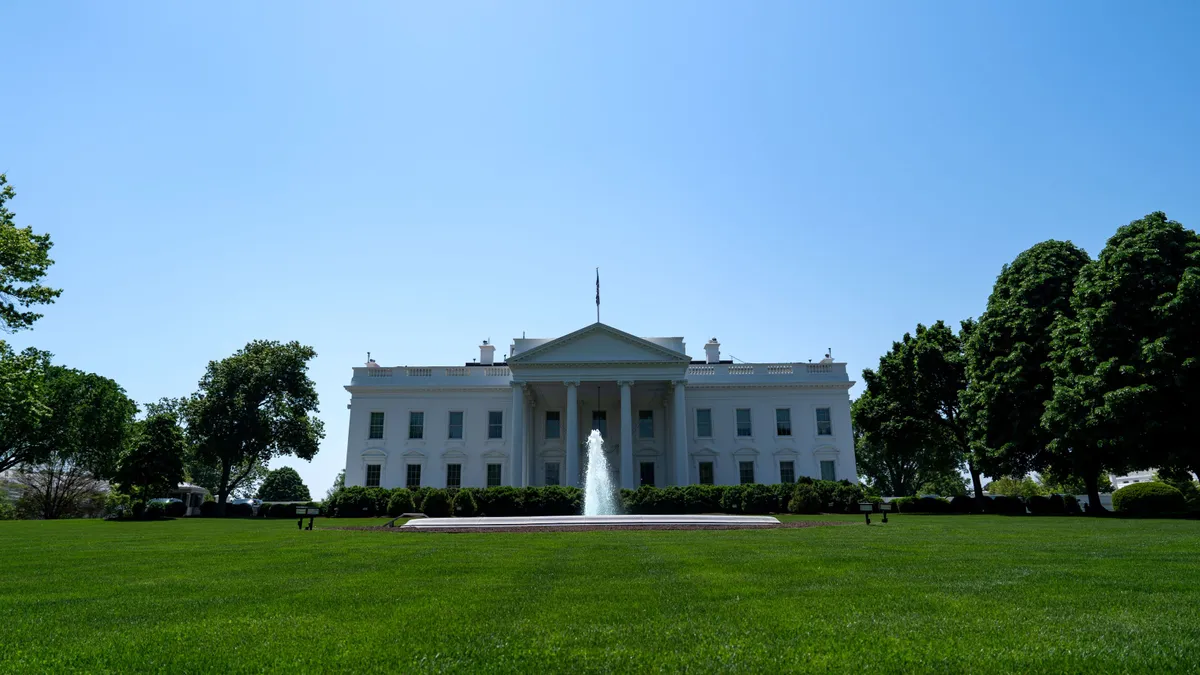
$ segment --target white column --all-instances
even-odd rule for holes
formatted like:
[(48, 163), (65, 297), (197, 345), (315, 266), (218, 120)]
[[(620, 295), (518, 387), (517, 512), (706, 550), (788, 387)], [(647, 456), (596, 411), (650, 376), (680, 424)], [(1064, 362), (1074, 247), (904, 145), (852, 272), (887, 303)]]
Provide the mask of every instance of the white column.
[(634, 473), (632, 430), (631, 391), (632, 381), (623, 381), (619, 383), (621, 395), (620, 410), (621, 420), (620, 443), (622, 488), (636, 489)]
[(686, 380), (673, 381), (674, 387), (673, 414), (674, 427), (673, 431), (674, 453), (674, 465), (676, 480), (676, 485), (687, 485), (689, 481), (689, 464), (687, 454), (687, 449), (685, 385)]
[(580, 443), (578, 431), (578, 420), (577, 381), (568, 381), (564, 383), (567, 388), (567, 397), (565, 421), (565, 427), (566, 481), (566, 485), (579, 486), (579, 463)]
[(523, 382), (512, 382), (512, 389), (513, 398), (512, 403), (512, 418), (510, 426), (512, 436), (511, 443), (512, 469), (511, 473), (513, 486), (521, 487), (526, 484), (526, 477), (524, 469), (524, 397)]

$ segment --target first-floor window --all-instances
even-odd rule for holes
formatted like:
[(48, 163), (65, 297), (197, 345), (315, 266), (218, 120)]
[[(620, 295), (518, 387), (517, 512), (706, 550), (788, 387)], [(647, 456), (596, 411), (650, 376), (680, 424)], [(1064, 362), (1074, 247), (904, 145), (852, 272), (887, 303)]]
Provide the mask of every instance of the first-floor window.
[(421, 472), (422, 466), (419, 464), (408, 464), (406, 468), (406, 487), (409, 489), (415, 489), (421, 487)]
[(836, 480), (835, 463), (833, 460), (823, 460), (820, 462), (821, 478), (823, 480), (832, 481)]
[(816, 408), (816, 413), (817, 435), (827, 436), (832, 435), (832, 430), (830, 408), (826, 407)]
[(487, 487), (497, 487), (501, 485), (502, 475), (502, 465), (498, 463), (492, 463), (487, 465)]
[(754, 461), (741, 461), (739, 464), (739, 476), (741, 484), (747, 484), (754, 483)]
[(488, 439), (499, 439), (503, 438), (503, 411), (489, 411), (488, 424)]
[(560, 466), (558, 462), (547, 462), (545, 465), (545, 485), (560, 485), (559, 472), (559, 468)]
[(655, 486), (655, 462), (640, 462), (640, 485), (645, 486)]
[(381, 465), (375, 464), (371, 464), (366, 466), (366, 476), (365, 487), (379, 487), (381, 480)]
[(780, 469), (780, 482), (786, 484), (794, 483), (795, 481), (794, 461), (781, 461), (779, 465)]
[(699, 483), (705, 485), (710, 485), (714, 484), (714, 462), (709, 461), (699, 463)]
[(462, 464), (455, 463), (453, 464), (447, 464), (446, 484), (447, 488), (457, 488), (461, 487)]

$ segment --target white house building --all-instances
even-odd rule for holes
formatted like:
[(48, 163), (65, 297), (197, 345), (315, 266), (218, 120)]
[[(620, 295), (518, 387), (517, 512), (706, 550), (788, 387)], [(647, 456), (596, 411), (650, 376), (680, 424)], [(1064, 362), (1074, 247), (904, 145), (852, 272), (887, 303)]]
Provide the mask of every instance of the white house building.
[(630, 488), (642, 485), (719, 484), (792, 482), (797, 476), (856, 481), (846, 364), (826, 358), (818, 363), (735, 364), (721, 358), (715, 338), (705, 345), (706, 359), (694, 362), (686, 353), (683, 338), (640, 338), (597, 322), (556, 339), (514, 339), (506, 362), (494, 361), (495, 346), (483, 343), (478, 360), (461, 366), (381, 367), (372, 360), (353, 371), (345, 482), (347, 486), (418, 487), (581, 485), (586, 459), (585, 440), (593, 428), (601, 432), (615, 484)]

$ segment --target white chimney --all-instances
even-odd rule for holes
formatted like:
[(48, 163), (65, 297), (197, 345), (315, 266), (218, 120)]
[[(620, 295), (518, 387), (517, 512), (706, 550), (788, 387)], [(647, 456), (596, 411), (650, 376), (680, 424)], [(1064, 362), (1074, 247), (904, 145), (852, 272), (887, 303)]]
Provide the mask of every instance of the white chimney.
[(708, 341), (705, 346), (706, 358), (706, 362), (710, 364), (715, 364), (719, 363), (720, 357), (720, 345), (715, 337)]
[(494, 363), (494, 353), (495, 347), (489, 343), (489, 341), (485, 340), (480, 347), (480, 362), (482, 365), (489, 366)]

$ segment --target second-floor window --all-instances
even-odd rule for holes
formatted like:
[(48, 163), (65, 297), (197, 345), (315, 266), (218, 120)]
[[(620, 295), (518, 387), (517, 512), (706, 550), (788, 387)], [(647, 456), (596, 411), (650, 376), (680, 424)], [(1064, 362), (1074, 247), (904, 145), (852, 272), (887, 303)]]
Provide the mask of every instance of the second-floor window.
[(640, 438), (647, 439), (652, 439), (654, 436), (654, 418), (652, 410), (639, 410), (638, 415), (638, 434)]
[(751, 413), (750, 409), (740, 408), (736, 410), (736, 433), (738, 437), (752, 437)]
[(415, 411), (410, 412), (409, 435), (409, 439), (423, 439), (424, 413)]
[(786, 408), (778, 408), (776, 411), (776, 421), (777, 427), (776, 432), (777, 436), (788, 437), (792, 435), (792, 428), (790, 414), (790, 409)]
[(546, 411), (545, 416), (545, 426), (544, 424), (545, 439), (549, 440), (560, 438), (560, 411)]
[(711, 438), (713, 434), (711, 409), (696, 409), (696, 436), (699, 438)]
[(370, 412), (369, 434), (368, 439), (383, 439), (384, 427), (385, 414), (382, 412)]
[(832, 435), (832, 426), (831, 421), (830, 408), (826, 407), (816, 408), (816, 413), (817, 435), (827, 436)]
[(447, 437), (450, 439), (463, 439), (463, 425), (464, 413), (461, 411), (451, 411), (449, 414)]
[(488, 422), (488, 439), (499, 439), (503, 438), (503, 411), (489, 411)]

